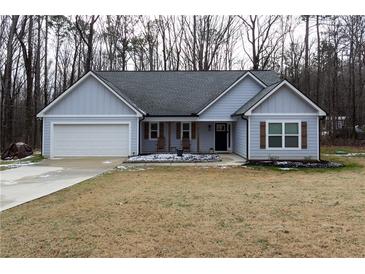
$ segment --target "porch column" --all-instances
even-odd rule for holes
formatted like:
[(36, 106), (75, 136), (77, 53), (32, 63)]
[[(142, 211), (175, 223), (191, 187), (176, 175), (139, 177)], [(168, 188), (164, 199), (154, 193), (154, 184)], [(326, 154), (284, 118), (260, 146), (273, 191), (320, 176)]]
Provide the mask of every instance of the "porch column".
[(196, 124), (196, 131), (197, 145), (197, 153), (200, 153), (200, 149), (199, 134), (199, 128), (200, 124), (198, 121)]
[(171, 122), (168, 122), (168, 152), (170, 152), (171, 144)]

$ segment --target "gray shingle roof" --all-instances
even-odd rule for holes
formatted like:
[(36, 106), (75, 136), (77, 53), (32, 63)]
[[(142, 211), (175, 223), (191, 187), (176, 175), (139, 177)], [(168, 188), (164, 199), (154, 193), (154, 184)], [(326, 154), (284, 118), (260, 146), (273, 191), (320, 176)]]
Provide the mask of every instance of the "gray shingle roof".
[[(212, 101), (237, 80), (244, 75), (247, 71), (239, 71), (148, 71), (144, 72), (136, 71), (94, 71), (95, 74), (127, 101), (150, 115), (177, 115), (191, 115), (197, 113), (208, 104)], [(256, 77), (266, 85), (271, 85), (276, 82), (280, 81), (279, 75), (272, 71), (251, 71)]]
[(281, 81), (276, 83), (275, 83), (263, 89), (259, 92), (236, 111), (233, 115), (242, 115), (258, 102), (271, 91), (277, 86), (281, 83)]

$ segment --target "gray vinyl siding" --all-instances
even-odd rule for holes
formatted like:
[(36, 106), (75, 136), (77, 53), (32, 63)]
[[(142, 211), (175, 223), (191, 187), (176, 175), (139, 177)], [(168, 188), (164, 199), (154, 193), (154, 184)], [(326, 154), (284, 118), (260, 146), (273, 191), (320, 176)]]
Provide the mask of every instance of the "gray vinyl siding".
[(46, 112), (46, 115), (135, 115), (136, 113), (125, 104), (114, 94), (91, 75), (90, 76), (74, 86), (74, 88)]
[[(200, 122), (199, 125), (199, 151), (202, 153), (209, 153), (211, 148), (213, 149), (214, 152), (215, 145), (214, 141), (215, 141), (214, 137), (215, 131), (215, 126), (214, 122)], [(210, 125), (210, 129), (209, 131), (209, 127)]]
[[(208, 122), (199, 122), (199, 126), (197, 123), (197, 128), (199, 127), (199, 153), (208, 153), (210, 150), (210, 148), (214, 148), (214, 123)], [(157, 150), (157, 140), (144, 139), (144, 128), (147, 124), (143, 121), (141, 124), (140, 136), (141, 146), (141, 154), (155, 153)], [(176, 139), (176, 122), (171, 122), (171, 132), (170, 151), (175, 152), (177, 148), (181, 148), (181, 139)], [(168, 124), (166, 121), (164, 124), (165, 148), (164, 152), (168, 152)], [(197, 136), (196, 139), (190, 139), (190, 152), (194, 153), (198, 153), (197, 140)], [(209, 123), (211, 125), (211, 129), (209, 132)]]
[(254, 109), (253, 113), (319, 113), (315, 109), (306, 102), (303, 98), (299, 97), (295, 92), (285, 85), (284, 85), (255, 109)]
[[(311, 116), (289, 115), (291, 116), (283, 115), (264, 115), (260, 116), (250, 116), (249, 128), (250, 134), (250, 143), (249, 160), (267, 160), (275, 158), (275, 159), (292, 160), (303, 160), (307, 159), (316, 160), (318, 156), (318, 135), (317, 126), (318, 116), (315, 115)], [(287, 150), (278, 150), (260, 149), (260, 122), (263, 121), (286, 121), (290, 120), (297, 121), (307, 121), (307, 137), (308, 147), (307, 149)]]
[[(144, 138), (144, 133), (145, 127), (149, 125), (150, 122), (146, 123), (147, 122), (142, 122), (141, 124), (140, 133), (141, 153), (142, 154), (155, 153), (157, 150), (157, 140), (153, 140), (147, 139)], [(164, 134), (166, 142), (165, 143), (166, 148), (167, 150), (168, 142), (167, 140), (168, 136), (168, 124), (166, 123), (164, 123)]]
[(248, 76), (245, 78), (230, 90), (204, 112), (200, 115), (200, 119), (211, 119), (212, 121), (216, 120), (220, 120), (224, 119), (231, 120), (231, 115), (249, 100), (261, 90), (262, 86), (258, 84), (255, 80)]
[(243, 119), (239, 118), (237, 121), (233, 123), (233, 152), (241, 156), (246, 158), (247, 156), (247, 121)]
[(121, 117), (99, 118), (95, 117), (91, 118), (69, 117), (43, 117), (43, 129), (42, 152), (43, 157), (50, 157), (51, 133), (51, 126), (52, 122), (69, 122), (73, 123), (78, 122), (88, 122), (86, 123), (94, 122), (98, 123), (99, 122), (131, 122), (131, 154), (138, 154), (138, 137), (137, 133), (138, 129), (138, 118), (134, 117), (129, 118), (125, 117)]

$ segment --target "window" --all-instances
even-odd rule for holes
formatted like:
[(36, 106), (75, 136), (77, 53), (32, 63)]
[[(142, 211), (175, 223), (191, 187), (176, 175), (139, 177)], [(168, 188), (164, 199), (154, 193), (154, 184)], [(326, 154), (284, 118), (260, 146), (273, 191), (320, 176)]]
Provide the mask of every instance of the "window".
[(226, 130), (226, 124), (222, 123), (218, 123), (220, 124), (216, 124), (216, 131), (225, 132)]
[(268, 148), (289, 148), (287, 149), (296, 148), (300, 147), (299, 141), (300, 142), (299, 135), (300, 137), (299, 128), (299, 122), (270, 122), (266, 124), (268, 124), (267, 145)]
[(285, 123), (285, 147), (288, 148), (298, 148), (299, 146), (299, 127), (298, 123)]
[(157, 139), (159, 134), (159, 124), (157, 123), (149, 123), (150, 127), (150, 139)]
[(182, 139), (190, 139), (190, 131), (191, 127), (190, 123), (182, 123)]
[(268, 134), (268, 147), (271, 148), (281, 148), (282, 146), (282, 123), (269, 123)]

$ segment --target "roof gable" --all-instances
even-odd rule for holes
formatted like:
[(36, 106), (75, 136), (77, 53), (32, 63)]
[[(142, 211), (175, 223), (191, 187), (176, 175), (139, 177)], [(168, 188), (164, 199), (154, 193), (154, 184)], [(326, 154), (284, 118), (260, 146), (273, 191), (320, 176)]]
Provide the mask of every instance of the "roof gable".
[[(76, 98), (80, 103), (81, 99), (80, 96), (85, 97), (93, 97), (91, 96), (97, 97), (101, 100), (105, 101), (105, 92), (110, 92), (115, 98), (109, 96), (108, 104), (108, 108), (107, 112), (114, 111), (113, 114), (120, 114), (120, 112), (131, 114), (137, 114), (137, 116), (141, 116), (141, 112), (112, 89), (91, 72), (89, 72), (82, 77), (74, 84), (69, 88), (57, 97), (47, 106), (40, 111), (37, 115), (37, 117), (41, 117), (49, 115), (77, 115), (82, 114), (84, 115), (95, 114), (95, 109), (97, 112), (97, 107), (92, 105), (92, 101), (90, 105), (85, 104), (85, 109), (83, 109), (82, 113), (77, 113), (77, 108), (67, 107), (67, 105), (74, 104), (72, 100)], [(88, 79), (92, 80), (96, 81), (91, 85), (96, 88), (90, 89), (90, 87), (83, 88)], [(96, 100), (95, 104), (100, 104)], [(79, 91), (78, 93), (74, 93), (74, 91)], [(116, 100), (121, 101), (119, 104)], [(90, 96), (87, 92), (91, 92)]]
[(210, 102), (202, 109), (198, 112), (198, 115), (200, 115), (206, 111), (227, 94), (235, 87), (245, 79), (249, 77), (262, 87), (266, 87), (266, 85), (260, 80), (255, 76), (249, 72), (246, 72), (246, 73), (234, 82), (226, 89)]
[(280, 82), (267, 87), (261, 91), (255, 96), (235, 112), (233, 115), (246, 115), (248, 116), (253, 114), (251, 113), (273, 94), (281, 88), (281, 87), (286, 86), (292, 91), (307, 104), (317, 111), (318, 116), (325, 116), (326, 112), (322, 109), (296, 88), (286, 80)]
[(253, 114), (274, 113), (311, 113), (317, 114), (318, 110), (313, 107), (313, 106), (309, 104), (292, 89), (286, 85), (282, 85), (281, 87), (277, 89), (274, 93), (256, 107), (252, 112)]
[(220, 96), (210, 105), (203, 111), (199, 115), (199, 119), (209, 119), (213, 120), (218, 119), (223, 119), (230, 118), (231, 115), (236, 109), (249, 100), (258, 93), (262, 89), (262, 85), (256, 81), (253, 77), (248, 76), (236, 82), (234, 86)]
[(134, 116), (137, 114), (116, 96), (112, 93), (102, 84), (93, 77), (88, 77), (87, 80), (81, 82), (76, 89), (64, 96), (59, 102), (45, 112), (45, 116), (68, 115), (127, 115)]

